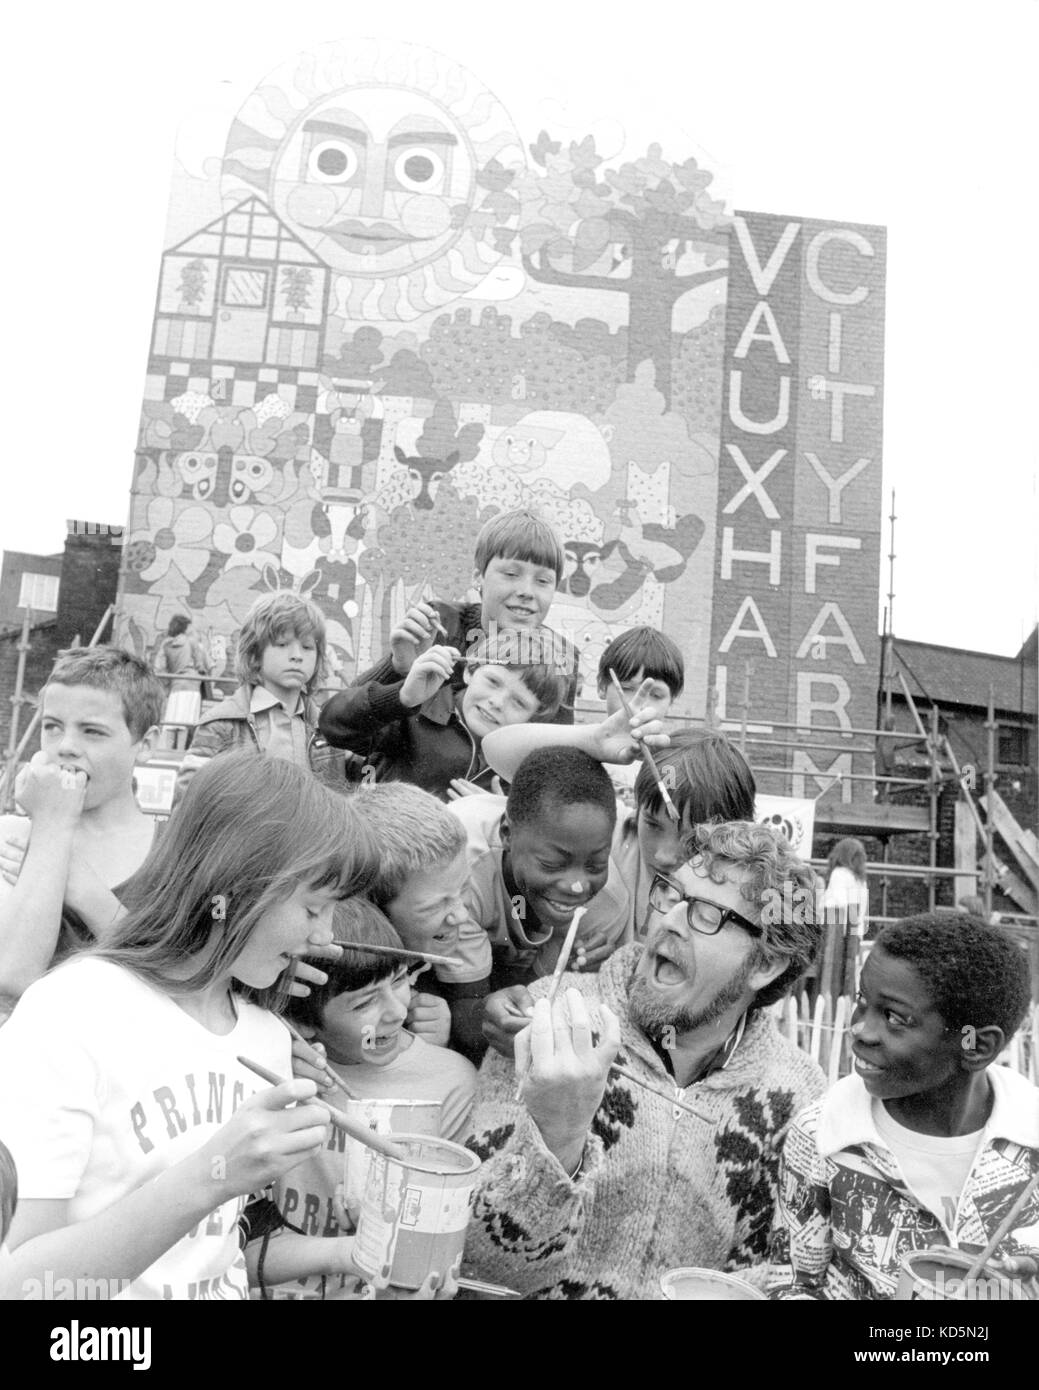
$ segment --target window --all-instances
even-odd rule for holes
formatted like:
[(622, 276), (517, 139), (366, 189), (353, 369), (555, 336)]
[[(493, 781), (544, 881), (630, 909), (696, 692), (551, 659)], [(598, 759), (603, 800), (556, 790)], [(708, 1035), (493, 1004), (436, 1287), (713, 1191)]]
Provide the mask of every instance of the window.
[(59, 576), (38, 574), (26, 572), (21, 576), (20, 596), (18, 603), (18, 608), (31, 608), (35, 612), (56, 612), (59, 586)]
[(1002, 765), (1025, 765), (1027, 761), (1027, 730), (1020, 727), (1004, 728), (998, 729), (998, 763)]
[(232, 266), (228, 266), (225, 271), (222, 302), (226, 306), (264, 307), (267, 300), (269, 274), (266, 270)]

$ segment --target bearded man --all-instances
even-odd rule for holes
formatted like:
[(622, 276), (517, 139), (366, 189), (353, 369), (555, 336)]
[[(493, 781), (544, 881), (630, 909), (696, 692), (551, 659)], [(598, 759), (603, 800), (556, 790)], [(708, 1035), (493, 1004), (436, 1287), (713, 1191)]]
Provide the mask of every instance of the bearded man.
[(597, 975), (567, 974), (554, 1006), (548, 1006), (548, 980), (533, 984), (523, 1020), (514, 999), (488, 1002), (486, 1032), (494, 1047), (481, 1068), (469, 1147), (484, 1159), (467, 1241), (464, 1273), (519, 1289), (526, 1298), (632, 1300), (659, 1298), (659, 1276), (670, 1267), (695, 1266), (738, 1273), (763, 1287), (775, 1200), (780, 1130), (825, 1089), (822, 1073), (806, 1054), (780, 1035), (766, 1010), (806, 971), (819, 945), (814, 872), (794, 856), (784, 836), (762, 825), (732, 822), (699, 828), (686, 847), (688, 859), (671, 876), (654, 879), (650, 900), (662, 917), (647, 939), (618, 949)]

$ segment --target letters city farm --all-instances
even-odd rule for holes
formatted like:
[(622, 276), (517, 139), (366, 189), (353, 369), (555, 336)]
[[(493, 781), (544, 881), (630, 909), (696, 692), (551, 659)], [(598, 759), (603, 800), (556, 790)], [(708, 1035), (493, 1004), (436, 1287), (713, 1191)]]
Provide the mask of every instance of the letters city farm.
[[(735, 219), (727, 313), (725, 405), (719, 466), (718, 535), (712, 642), (717, 658), (765, 655), (768, 670), (754, 688), (754, 718), (786, 720), (794, 707), (798, 726), (809, 727), (821, 711), (845, 731), (872, 718), (870, 675), (876, 666), (874, 601), (879, 575), (881, 374), (884, 238), (881, 228), (857, 229), (741, 213)], [(794, 752), (794, 795), (804, 795), (805, 776), (824, 776), (812, 761), (810, 750)], [(726, 665), (718, 664), (715, 674), (721, 714), (725, 716)], [(800, 584), (784, 583), (783, 562), (804, 564)], [(825, 775), (852, 771), (851, 752), (839, 754)]]

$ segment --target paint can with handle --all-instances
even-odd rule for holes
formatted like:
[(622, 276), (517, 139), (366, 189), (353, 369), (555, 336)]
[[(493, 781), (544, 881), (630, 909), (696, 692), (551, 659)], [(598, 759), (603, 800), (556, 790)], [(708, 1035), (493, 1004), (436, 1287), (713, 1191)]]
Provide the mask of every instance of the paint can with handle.
[(463, 1251), (472, 1197), (481, 1163), (476, 1155), (453, 1142), (417, 1134), (395, 1134), (394, 1138), (407, 1155), (400, 1161), (374, 1153), (370, 1167), (355, 1239), (354, 1263), (366, 1278), (408, 1289), (418, 1289), (432, 1275), (443, 1276), (457, 1272)]
[(660, 1285), (664, 1299), (672, 1301), (767, 1301), (766, 1296), (763, 1292), (739, 1277), (714, 1270), (692, 1267), (682, 1267), (668, 1271), (661, 1276)]
[(973, 1257), (963, 1252), (944, 1247), (932, 1247), (908, 1253), (902, 1258), (899, 1281), (894, 1297), (896, 1301), (959, 1301), (972, 1302), (1017, 1301), (1027, 1299), (1021, 1280), (1011, 1280), (990, 1265), (967, 1283), (964, 1277), (973, 1264)]
[[(440, 1133), (441, 1102), (383, 1098), (350, 1100), (342, 1108), (350, 1118), (379, 1134), (388, 1135), (401, 1133), (436, 1136)], [(370, 1165), (375, 1156), (374, 1151), (345, 1136), (344, 1151), (343, 1193), (346, 1204), (359, 1206), (363, 1199)]]

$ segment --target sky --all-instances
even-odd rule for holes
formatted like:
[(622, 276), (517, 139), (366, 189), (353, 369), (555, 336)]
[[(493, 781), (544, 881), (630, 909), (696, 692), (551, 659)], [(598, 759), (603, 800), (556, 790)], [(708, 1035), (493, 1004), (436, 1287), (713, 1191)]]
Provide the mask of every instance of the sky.
[[(384, 0), (367, 23), (340, 0), (188, 0), (164, 6), (58, 0), (9, 16), (0, 65), (9, 182), (3, 237), (6, 406), (0, 549), (60, 552), (68, 518), (124, 523), (173, 162), (197, 130), (226, 120), (264, 75), (299, 50), (350, 36), (397, 38), (434, 47), (472, 70), (496, 93), (521, 130), (574, 127), (645, 144), (667, 133), (717, 175), (712, 190), (732, 208), (885, 225), (888, 231), (881, 607), (888, 601), (891, 493), (895, 493), (894, 631), (899, 637), (1014, 655), (1036, 621), (1039, 602), (1039, 417), (1033, 407), (1038, 373), (1034, 63), (1039, 46), (1039, 4), (1031, 0), (872, 0), (868, 6), (839, 0), (658, 0), (650, 6), (540, 0), (509, 6), (462, 0)], [(79, 445), (66, 450), (50, 432), (58, 409), (66, 421)]]

